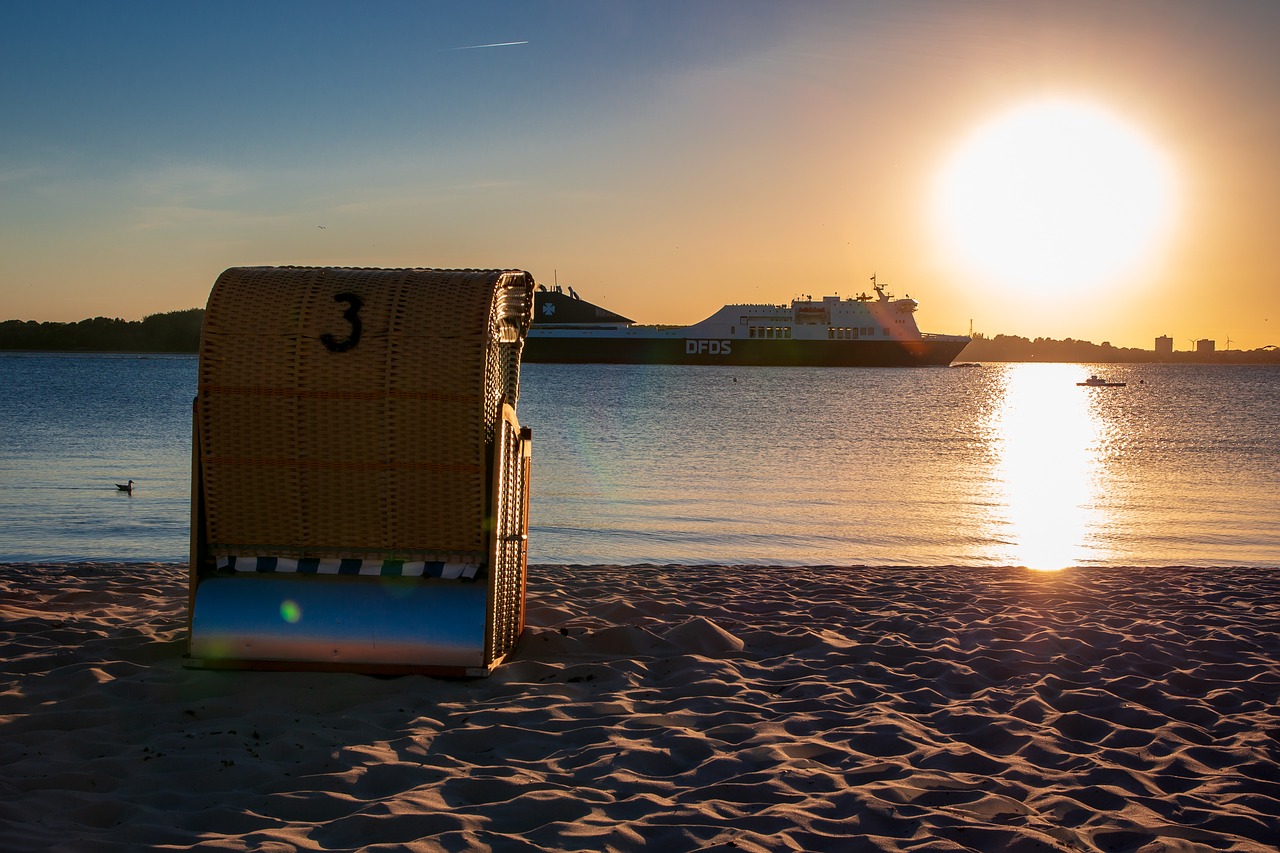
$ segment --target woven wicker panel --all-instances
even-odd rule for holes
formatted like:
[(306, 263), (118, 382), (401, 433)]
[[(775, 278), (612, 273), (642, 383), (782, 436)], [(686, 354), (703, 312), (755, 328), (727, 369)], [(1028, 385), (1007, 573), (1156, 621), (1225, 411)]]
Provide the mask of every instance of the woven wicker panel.
[(217, 554), (420, 558), (441, 553), (484, 557), (488, 442), (498, 415), (497, 402), (513, 379), (510, 368), (494, 373), (494, 361), (518, 365), (518, 350), (528, 317), (497, 317), (498, 289), (530, 290), (528, 274), (469, 270), (465, 271), (266, 267), (227, 269), (211, 292), (202, 334), (197, 415), (208, 542)]

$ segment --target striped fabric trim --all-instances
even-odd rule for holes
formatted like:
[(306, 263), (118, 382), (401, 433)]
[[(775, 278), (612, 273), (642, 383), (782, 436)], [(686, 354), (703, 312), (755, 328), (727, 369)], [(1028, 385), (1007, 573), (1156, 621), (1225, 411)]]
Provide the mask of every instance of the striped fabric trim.
[(392, 577), (421, 577), (451, 579), (475, 579), (481, 567), (476, 564), (456, 562), (308, 558), (222, 556), (217, 558), (217, 569), (251, 573), (282, 573), (377, 576)]

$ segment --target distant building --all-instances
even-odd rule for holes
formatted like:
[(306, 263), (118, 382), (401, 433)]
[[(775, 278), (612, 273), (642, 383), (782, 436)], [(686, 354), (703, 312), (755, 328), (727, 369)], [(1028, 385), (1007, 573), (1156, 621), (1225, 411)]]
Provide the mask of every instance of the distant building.
[(1158, 354), (1171, 354), (1173, 351), (1173, 338), (1168, 336), (1162, 336), (1155, 339), (1155, 352)]
[(1215, 352), (1216, 344), (1216, 340), (1206, 339), (1201, 339), (1196, 342), (1196, 352), (1202, 354), (1211, 353)]

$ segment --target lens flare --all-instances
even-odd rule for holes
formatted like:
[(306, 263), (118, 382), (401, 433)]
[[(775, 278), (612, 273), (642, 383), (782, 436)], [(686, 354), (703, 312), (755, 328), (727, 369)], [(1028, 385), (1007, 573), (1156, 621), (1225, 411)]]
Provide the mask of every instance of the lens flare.
[(302, 613), (300, 606), (294, 600), (286, 599), (280, 604), (280, 613), (283, 620), (290, 624), (295, 624), (301, 619)]

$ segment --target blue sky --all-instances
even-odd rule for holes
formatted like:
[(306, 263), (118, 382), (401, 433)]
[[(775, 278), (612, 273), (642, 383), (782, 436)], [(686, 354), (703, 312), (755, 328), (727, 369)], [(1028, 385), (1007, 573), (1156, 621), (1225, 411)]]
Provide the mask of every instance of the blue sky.
[[(921, 326), (934, 331), (982, 330), (1147, 345), (1154, 336), (1233, 338), (1239, 345), (1262, 346), (1280, 319), (1272, 238), (1280, 125), (1274, 105), (1280, 66), (1273, 44), (1280, 8), (1265, 2), (811, 2), (265, 2), (90, 3), (53, 1), (0, 5), (0, 114), (0, 319), (73, 320), (96, 315), (130, 317), (202, 305), (219, 271), (240, 264), (519, 267), (645, 322), (695, 322), (724, 303), (862, 290), (872, 272), (921, 301)], [(1142, 269), (1074, 293), (998, 287), (946, 254), (929, 225), (929, 188), (948, 152), (985, 119), (1027, 101), (1052, 95), (1098, 103), (1139, 130), (1172, 165), (1181, 198), (1177, 228)], [(1103, 295), (1110, 301), (1105, 317), (1080, 306)]]

